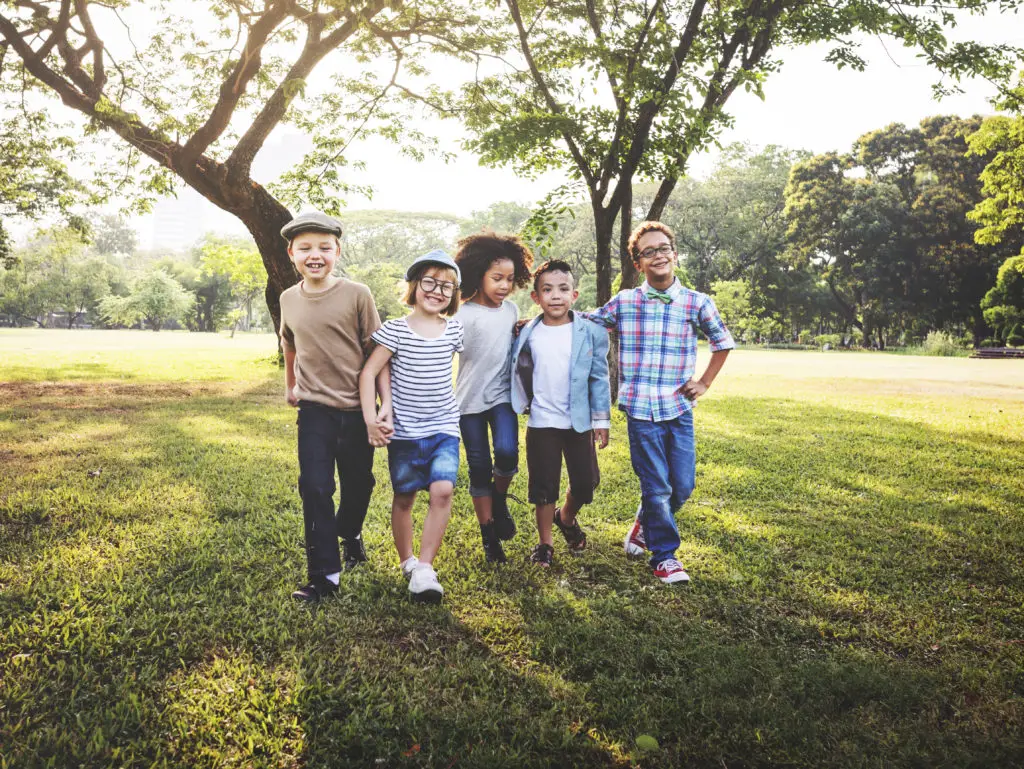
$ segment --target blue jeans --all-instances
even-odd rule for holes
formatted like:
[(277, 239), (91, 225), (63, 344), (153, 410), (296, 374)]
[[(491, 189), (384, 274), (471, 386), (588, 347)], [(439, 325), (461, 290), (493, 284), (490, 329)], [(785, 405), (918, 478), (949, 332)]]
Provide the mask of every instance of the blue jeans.
[(427, 489), (436, 481), (449, 481), (455, 486), (459, 462), (459, 439), (454, 436), (440, 433), (417, 439), (404, 439), (392, 440), (388, 445), (389, 468), (394, 494), (405, 494)]
[[(372, 471), (374, 449), (368, 442), (367, 432), (361, 411), (344, 411), (310, 401), (300, 401), (297, 419), (298, 431), (299, 489), (303, 510), (308, 575), (310, 579), (342, 571), (338, 538), (350, 539), (360, 536), (375, 481)], [(340, 502), (336, 512), (333, 501), (336, 467), (341, 487)]]
[(646, 543), (651, 555), (651, 564), (655, 565), (668, 558), (674, 558), (680, 539), (675, 519), (675, 513), (691, 495), (695, 481), (695, 448), (692, 412), (688, 411), (676, 418), (659, 422), (627, 418), (632, 466), (641, 483), (641, 496), (640, 519)]
[[(460, 426), (469, 468), (469, 489), (471, 497), (484, 497), (492, 495), (492, 472), (494, 477), (513, 477), (518, 471), (519, 424), (517, 416), (509, 403), (500, 403), (483, 412), (460, 416)], [(488, 426), (494, 443), (493, 467), (488, 435)]]

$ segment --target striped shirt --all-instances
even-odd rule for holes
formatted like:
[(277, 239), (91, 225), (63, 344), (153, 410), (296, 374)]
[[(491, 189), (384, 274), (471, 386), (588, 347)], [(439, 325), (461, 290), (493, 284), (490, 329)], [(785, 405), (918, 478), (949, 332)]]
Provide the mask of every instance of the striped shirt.
[(619, 332), (619, 384), (618, 404), (631, 418), (658, 421), (671, 420), (692, 409), (694, 404), (678, 390), (693, 377), (696, 369), (698, 327), (708, 337), (712, 351), (732, 349), (735, 344), (710, 297), (682, 286), (677, 280), (666, 291), (672, 300), (669, 304), (648, 295), (649, 286), (645, 281), (641, 287), (621, 291), (605, 305), (585, 317)]
[(394, 416), (394, 439), (409, 440), (439, 434), (445, 434), (459, 437), (459, 412), (453, 388), (453, 353), (462, 351), (464, 330), (461, 321), (447, 318), (444, 332), (436, 338), (424, 338), (410, 328), (405, 318), (387, 320), (372, 336), (373, 341), (391, 351), (391, 387)]

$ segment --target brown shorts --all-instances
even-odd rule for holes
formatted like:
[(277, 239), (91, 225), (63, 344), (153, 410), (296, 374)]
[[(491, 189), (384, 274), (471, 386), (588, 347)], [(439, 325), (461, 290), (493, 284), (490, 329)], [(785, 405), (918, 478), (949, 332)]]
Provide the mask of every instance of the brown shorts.
[(582, 505), (593, 501), (593, 493), (600, 479), (592, 429), (582, 433), (569, 429), (527, 427), (526, 436), (526, 451), (529, 480), (528, 486), (529, 502), (536, 505), (559, 503), (562, 460), (564, 454), (569, 483), (569, 487), (576, 502)]

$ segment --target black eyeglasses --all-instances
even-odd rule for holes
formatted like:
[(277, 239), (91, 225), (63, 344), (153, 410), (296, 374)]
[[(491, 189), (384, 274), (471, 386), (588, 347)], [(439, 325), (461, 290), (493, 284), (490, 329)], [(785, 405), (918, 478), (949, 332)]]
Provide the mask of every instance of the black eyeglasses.
[(655, 247), (650, 247), (638, 253), (640, 259), (652, 258), (656, 255), (668, 256), (669, 254), (673, 253), (674, 249), (672, 245), (667, 243), (665, 243)]
[(448, 281), (440, 281), (430, 276), (426, 276), (419, 279), (419, 286), (427, 293), (432, 293), (435, 289), (439, 290), (442, 296), (449, 299), (453, 294), (456, 287), (455, 283)]

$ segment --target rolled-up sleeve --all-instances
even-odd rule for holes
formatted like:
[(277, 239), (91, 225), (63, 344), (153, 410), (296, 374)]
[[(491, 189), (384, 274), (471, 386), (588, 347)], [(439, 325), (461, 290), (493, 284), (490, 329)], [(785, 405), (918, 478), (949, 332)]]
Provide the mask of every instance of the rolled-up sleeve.
[(734, 340), (724, 323), (713, 301), (710, 297), (705, 296), (698, 309), (698, 325), (709, 341), (712, 352), (736, 348)]

